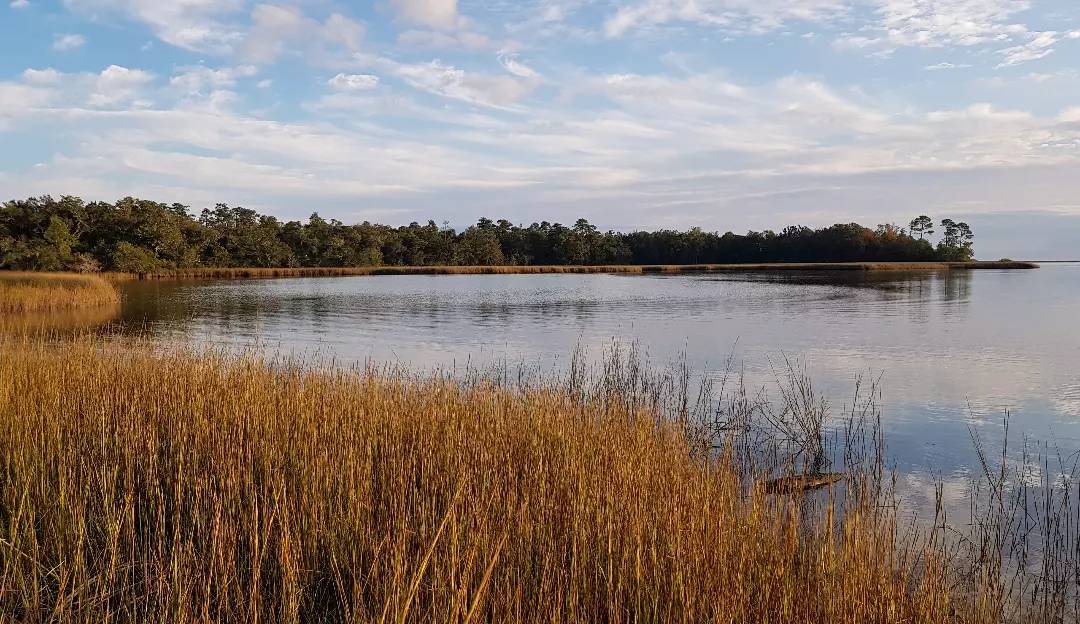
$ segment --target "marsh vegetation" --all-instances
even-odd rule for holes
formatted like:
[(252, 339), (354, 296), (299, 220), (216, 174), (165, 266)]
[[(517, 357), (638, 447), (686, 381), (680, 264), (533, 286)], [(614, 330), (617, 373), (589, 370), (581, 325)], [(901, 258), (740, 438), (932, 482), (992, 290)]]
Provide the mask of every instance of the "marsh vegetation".
[[(529, 379), (511, 374), (417, 375), (398, 369), (326, 369), (295, 361), (83, 340), (57, 343), (11, 339), (0, 347), (0, 619), (15, 622), (311, 622), (553, 622), (997, 622), (1020, 615), (1027, 621), (1061, 621), (1076, 614), (1069, 590), (1076, 574), (1075, 527), (1061, 501), (1073, 484), (1030, 502), (1047, 522), (1018, 532), (1003, 511), (1013, 491), (1003, 479), (992, 481), (997, 503), (957, 540), (943, 521), (924, 531), (905, 526), (897, 514), (885, 466), (874, 390), (863, 390), (829, 433), (829, 409), (798, 369), (788, 368), (770, 397), (747, 392), (736, 379), (696, 386), (687, 368), (657, 372), (618, 352), (598, 369), (576, 359), (560, 378)], [(845, 482), (815, 493), (758, 484), (828, 470), (845, 472)], [(1009, 566), (1010, 545), (1033, 545), (1021, 567)]]
[(120, 302), (119, 294), (111, 283), (99, 276), (74, 274), (0, 272), (0, 314), (15, 315), (66, 312), (74, 310), (117, 306)]

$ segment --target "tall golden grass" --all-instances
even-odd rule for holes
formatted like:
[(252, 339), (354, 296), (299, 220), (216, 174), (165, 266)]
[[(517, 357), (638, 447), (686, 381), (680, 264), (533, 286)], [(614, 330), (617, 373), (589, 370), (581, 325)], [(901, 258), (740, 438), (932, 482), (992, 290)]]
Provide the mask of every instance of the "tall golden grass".
[(485, 266), (420, 266), (225, 268), (206, 267), (168, 270), (142, 274), (113, 273), (108, 276), (115, 280), (142, 279), (240, 279), (337, 276), (498, 274), (601, 273), (676, 273), (699, 272), (766, 271), (928, 271), (987, 269), (1033, 269), (1039, 266), (1028, 262), (1004, 261), (980, 262), (874, 262), (731, 264), (647, 265), (507, 265)]
[(479, 379), (467, 382), (373, 370), (318, 370), (294, 363), (101, 344), (9, 341), (0, 347), (0, 622), (997, 622), (1003, 609), (996, 577), (987, 573), (958, 588), (937, 548), (903, 546), (894, 514), (874, 496), (846, 496), (846, 503), (809, 504), (801, 494), (767, 495), (763, 488), (748, 487), (733, 449), (703, 454), (687, 428), (635, 402), (548, 385), (508, 390)]
[(0, 272), (0, 314), (21, 314), (55, 312), (98, 307), (117, 306), (120, 300), (118, 292), (110, 282), (98, 276), (80, 274)]

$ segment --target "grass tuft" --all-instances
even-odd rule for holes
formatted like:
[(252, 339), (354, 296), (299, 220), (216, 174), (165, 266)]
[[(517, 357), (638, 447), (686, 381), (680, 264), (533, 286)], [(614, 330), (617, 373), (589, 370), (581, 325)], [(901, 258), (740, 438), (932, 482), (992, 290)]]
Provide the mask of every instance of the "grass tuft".
[(0, 272), (0, 314), (49, 313), (119, 305), (119, 294), (113, 285), (99, 276), (77, 274)]

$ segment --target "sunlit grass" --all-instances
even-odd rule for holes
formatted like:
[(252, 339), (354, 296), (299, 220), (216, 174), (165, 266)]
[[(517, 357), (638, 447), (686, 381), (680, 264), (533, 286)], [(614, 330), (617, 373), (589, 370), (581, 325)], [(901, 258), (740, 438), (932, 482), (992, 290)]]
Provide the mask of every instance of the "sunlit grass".
[(382, 371), (319, 371), (294, 363), (88, 343), (0, 343), (0, 621), (125, 622), (1000, 622), (1002, 601), (991, 576), (958, 587), (935, 545), (900, 541), (896, 519), (876, 496), (847, 496), (844, 503), (804, 504), (801, 492), (777, 496), (748, 485), (734, 448), (705, 453), (685, 425), (615, 396), (555, 385), (504, 389), (479, 379), (467, 382)]
[(0, 314), (21, 314), (65, 311), (119, 305), (119, 294), (111, 283), (99, 276), (61, 273), (32, 273), (0, 272)]

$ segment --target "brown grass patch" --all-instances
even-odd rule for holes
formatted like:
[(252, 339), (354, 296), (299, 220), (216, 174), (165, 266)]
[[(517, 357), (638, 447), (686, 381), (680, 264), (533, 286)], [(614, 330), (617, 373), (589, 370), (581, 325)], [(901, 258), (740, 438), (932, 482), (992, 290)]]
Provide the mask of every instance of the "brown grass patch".
[(117, 306), (121, 300), (114, 286), (100, 276), (75, 274), (0, 272), (0, 314), (48, 313), (98, 307)]

